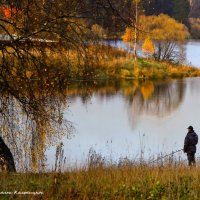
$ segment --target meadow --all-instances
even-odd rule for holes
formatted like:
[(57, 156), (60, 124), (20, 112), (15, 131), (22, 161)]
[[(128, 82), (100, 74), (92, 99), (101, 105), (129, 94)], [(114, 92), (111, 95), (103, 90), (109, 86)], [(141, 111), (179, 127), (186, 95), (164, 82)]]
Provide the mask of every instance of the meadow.
[(190, 168), (184, 165), (174, 166), (167, 165), (163, 166), (133, 165), (123, 165), (125, 166), (99, 167), (87, 169), (81, 169), (63, 173), (53, 173), (31, 174), (1, 174), (0, 185), (0, 191), (13, 192), (42, 192), (42, 194), (35, 195), (5, 194), (0, 194), (0, 199), (78, 199), (82, 200), (85, 199), (94, 199), (98, 200), (103, 199), (122, 199), (126, 200), (139, 199), (160, 199), (164, 200), (171, 199), (200, 199), (200, 186), (199, 182), (200, 176), (200, 167)]
[[(200, 173), (199, 162), (197, 166), (189, 167), (185, 161), (179, 159), (175, 159), (171, 156), (164, 159), (157, 159), (152, 162), (152, 160), (147, 162), (143, 160), (133, 161), (123, 158), (120, 162), (111, 164), (106, 161), (99, 155), (94, 153), (90, 155), (87, 165), (84, 167), (69, 169), (62, 172), (58, 170), (58, 171), (35, 173), (1, 173), (0, 186), (0, 199), (44, 199), (57, 200), (61, 199), (78, 200), (108, 200), (112, 199), (123, 200), (144, 200), (148, 199), (155, 200), (165, 200), (172, 199), (177, 200), (200, 199)], [(24, 192), (28, 192), (31, 194), (21, 194)], [(4, 194), (1, 192), (9, 192), (9, 194)]]

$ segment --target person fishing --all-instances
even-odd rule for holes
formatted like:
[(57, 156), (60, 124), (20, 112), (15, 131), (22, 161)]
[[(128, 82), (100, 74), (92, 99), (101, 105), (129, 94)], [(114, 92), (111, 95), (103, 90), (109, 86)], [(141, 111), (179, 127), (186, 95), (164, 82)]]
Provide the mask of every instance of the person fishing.
[(190, 166), (195, 165), (195, 160), (196, 146), (198, 142), (198, 136), (195, 132), (192, 126), (190, 126), (186, 129), (188, 129), (188, 132), (185, 138), (184, 143), (184, 147), (183, 149), (184, 153), (187, 153), (188, 165)]

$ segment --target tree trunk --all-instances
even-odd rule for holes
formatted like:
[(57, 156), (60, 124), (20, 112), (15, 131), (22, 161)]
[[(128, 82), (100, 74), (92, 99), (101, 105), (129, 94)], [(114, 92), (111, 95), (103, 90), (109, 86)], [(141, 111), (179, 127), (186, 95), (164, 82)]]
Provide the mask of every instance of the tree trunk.
[(138, 33), (138, 29), (137, 31), (138, 27), (138, 0), (136, 0), (135, 3), (135, 17), (134, 32), (134, 60), (137, 61), (137, 47)]

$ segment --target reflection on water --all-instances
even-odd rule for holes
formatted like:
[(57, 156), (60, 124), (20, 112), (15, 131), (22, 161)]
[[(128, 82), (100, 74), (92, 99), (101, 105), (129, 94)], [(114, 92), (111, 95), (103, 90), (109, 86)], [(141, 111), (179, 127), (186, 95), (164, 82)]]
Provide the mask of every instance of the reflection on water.
[[(106, 80), (85, 82), (77, 81), (66, 85), (60, 88), (52, 87), (45, 87), (40, 85), (39, 81), (30, 82), (30, 88), (17, 87), (11, 90), (7, 90), (8, 86), (2, 88), (0, 103), (0, 107), (2, 116), (0, 120), (1, 134), (13, 153), (18, 170), (25, 171), (29, 170), (38, 171), (43, 170), (47, 164), (47, 168), (52, 168), (55, 162), (56, 146), (63, 141), (64, 155), (67, 159), (67, 165), (79, 164), (85, 161), (90, 148), (92, 147), (103, 155), (107, 155), (114, 160), (127, 156), (134, 158), (141, 152), (141, 148), (145, 148), (150, 150), (152, 154), (162, 151), (170, 151), (176, 148), (182, 147), (183, 140), (186, 131), (186, 127), (191, 124), (196, 128), (200, 128), (197, 121), (196, 116), (200, 116), (200, 112), (197, 108), (200, 101), (200, 95), (199, 91), (200, 79), (196, 78), (194, 79), (172, 80), (159, 81), (113, 80)], [(72, 130), (72, 125), (75, 127), (76, 131)], [(74, 133), (74, 137), (68, 137)], [(143, 142), (141, 146), (141, 134)]]
[(73, 86), (67, 90), (67, 94), (71, 97), (71, 101), (75, 100), (78, 96), (80, 98), (83, 104), (87, 104), (88, 100), (90, 102), (92, 95), (97, 96), (100, 101), (107, 100), (110, 98), (115, 98), (115, 96), (119, 95), (123, 96), (123, 99), (127, 104), (130, 121), (133, 127), (137, 118), (142, 114), (154, 115), (160, 117), (168, 115), (173, 112), (177, 110), (183, 99), (186, 85), (184, 81), (180, 80), (169, 80), (153, 82), (153, 81), (122, 80), (120, 81), (109, 81), (101, 83), (96, 82), (92, 83), (80, 83), (80, 85)]
[(110, 159), (117, 160), (121, 157), (129, 157), (134, 159), (141, 154), (141, 149), (145, 149), (146, 153), (145, 157), (163, 152), (169, 153), (173, 150), (182, 148), (185, 135), (189, 124), (193, 125), (196, 131), (200, 130), (200, 126), (198, 122), (198, 117), (200, 114), (200, 110), (196, 109), (199, 105), (200, 99), (200, 95), (199, 91), (200, 81), (199, 77), (192, 79), (169, 80), (161, 81), (128, 81), (122, 80), (117, 82), (113, 81), (91, 84), (87, 83), (87, 87), (82, 87), (82, 83), (77, 83), (75, 87), (68, 88), (68, 92), (72, 95), (70, 109), (72, 113), (64, 113), (74, 123), (77, 133), (70, 141), (64, 140), (66, 156), (68, 157), (68, 163), (80, 164), (86, 160), (89, 149), (93, 147), (97, 152)]
[(182, 81), (174, 80), (176, 81), (169, 81), (154, 83), (149, 81), (142, 84), (141, 85), (133, 96), (129, 100), (129, 113), (130, 121), (133, 127), (139, 117), (143, 114), (151, 116), (155, 116), (160, 117), (169, 115), (177, 110), (183, 99), (184, 94), (185, 90), (185, 83)]

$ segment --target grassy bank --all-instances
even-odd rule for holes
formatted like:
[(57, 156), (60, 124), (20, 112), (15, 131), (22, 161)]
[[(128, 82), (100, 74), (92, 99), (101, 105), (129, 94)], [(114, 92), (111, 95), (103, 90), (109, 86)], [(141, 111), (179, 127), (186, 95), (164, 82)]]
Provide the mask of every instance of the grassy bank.
[[(193, 67), (179, 64), (175, 64), (168, 62), (157, 61), (150, 59), (139, 58), (135, 64), (134, 60), (133, 55), (128, 54), (127, 52), (121, 49), (114, 48), (110, 46), (100, 45), (96, 46), (90, 46), (84, 54), (80, 61), (79, 56), (76, 52), (70, 50), (67, 52), (62, 51), (62, 58), (60, 61), (60, 54), (49, 52), (48, 62), (55, 66), (59, 66), (60, 70), (64, 69), (67, 62), (69, 71), (68, 69), (67, 77), (73, 79), (86, 79), (90, 78), (97, 79), (122, 78), (131, 79), (155, 79), (172, 78), (193, 77), (200, 76), (200, 69)], [(84, 61), (83, 57), (86, 59)]]
[(123, 78), (146, 79), (155, 79), (172, 78), (193, 77), (200, 76), (200, 69), (193, 67), (185, 65), (179, 64), (175, 64), (170, 62), (162, 61), (157, 61), (153, 59), (138, 58), (137, 62), (134, 62), (134, 59), (132, 55), (129, 55), (123, 51), (122, 50), (110, 48), (109, 52), (107, 52), (107, 54), (100, 62), (99, 68), (95, 72), (97, 77), (106, 77)]
[(173, 78), (192, 77), (200, 76), (200, 70), (196, 68), (184, 65), (175, 64), (167, 62), (157, 61), (153, 60), (149, 60), (140, 58), (139, 60), (138, 58), (138, 65), (134, 67), (131, 67), (135, 65), (132, 65), (130, 61), (120, 68), (120, 76), (124, 77), (133, 77), (141, 79), (154, 79)]
[(74, 79), (83, 79), (87, 80), (92, 79), (148, 79), (150, 80), (155, 79), (176, 78), (200, 76), (200, 69), (188, 66), (158, 61), (151, 59), (138, 58), (137, 62), (134, 62), (133, 55), (127, 53), (126, 51), (108, 46), (98, 44), (100, 45), (94, 45), (88, 46), (84, 50), (76, 51), (73, 49), (62, 49), (64, 48), (52, 49), (46, 48), (43, 53), (35, 50), (30, 50), (32, 57), (27, 57), (25, 61), (11, 56), (7, 54), (6, 59), (9, 64), (7, 67), (9, 73), (8, 80), (11, 74), (15, 80), (20, 77), (34, 80), (46, 77), (52, 82), (54, 80), (59, 83)]
[(100, 167), (92, 168), (87, 170), (85, 169), (68, 172), (61, 174), (50, 173), (48, 174), (1, 174), (0, 185), (0, 191), (14, 192), (15, 191), (23, 192), (27, 191), (32, 192), (43, 192), (43, 195), (20, 195), (8, 194), (10, 195), (1, 194), (0, 199), (21, 199), (22, 196), (25, 199), (74, 199), (78, 200), (89, 199), (121, 199), (131, 200), (134, 199), (157, 199), (161, 200), (170, 199), (200, 199), (200, 186), (199, 182), (200, 178), (200, 168), (190, 168), (184, 165), (174, 166), (167, 165), (165, 166), (126, 165), (119, 167)]

